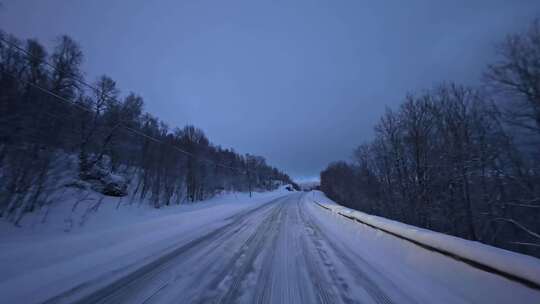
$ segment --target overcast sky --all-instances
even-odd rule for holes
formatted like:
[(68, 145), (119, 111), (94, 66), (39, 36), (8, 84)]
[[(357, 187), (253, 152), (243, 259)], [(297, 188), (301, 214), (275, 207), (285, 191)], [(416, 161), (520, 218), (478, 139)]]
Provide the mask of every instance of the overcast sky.
[(483, 67), (494, 58), (493, 45), (508, 33), (522, 30), (536, 17), (540, 16), (540, 0), (504, 0), (404, 1), (274, 0), (270, 1), (246, 0), (174, 0), (160, 1), (138, 0), (0, 0), (0, 28), (21, 38), (37, 38), (49, 47), (59, 34), (68, 34), (80, 43), (85, 53), (84, 69), (91, 80), (104, 73), (116, 80), (123, 93), (133, 91), (145, 97), (146, 110), (167, 122), (171, 127), (193, 124), (203, 129), (214, 143), (237, 150), (265, 156), (269, 162), (299, 179), (314, 177), (332, 160), (349, 159), (355, 146), (370, 139), (373, 127), (386, 106), (396, 107), (406, 93), (429, 88), (438, 83), (451, 80), (466, 84), (478, 84)]

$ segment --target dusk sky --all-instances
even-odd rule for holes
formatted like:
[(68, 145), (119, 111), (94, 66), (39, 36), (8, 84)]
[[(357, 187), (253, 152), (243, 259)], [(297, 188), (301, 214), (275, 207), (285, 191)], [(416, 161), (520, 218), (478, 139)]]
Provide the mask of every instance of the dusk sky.
[(83, 1), (53, 0), (0, 0), (0, 29), (22, 38), (36, 38), (49, 47), (58, 35), (67, 34), (80, 43), (85, 54), (84, 69), (89, 80), (105, 73), (116, 80), (123, 94), (133, 91), (144, 97), (149, 112), (159, 117), (172, 127), (193, 124), (203, 129), (212, 142), (239, 152), (263, 155), (269, 162), (298, 179), (314, 178), (332, 160), (349, 159), (355, 146), (370, 139), (373, 127), (386, 107), (396, 108), (407, 93), (428, 89), (443, 81), (454, 81), (464, 84), (478, 84), (484, 67), (495, 60), (494, 45), (507, 34), (523, 30), (540, 12), (540, 0), (383, 1), (285, 0), (264, 1), (244, 0), (239, 1), (173, 0), (164, 1), (132, 0)]

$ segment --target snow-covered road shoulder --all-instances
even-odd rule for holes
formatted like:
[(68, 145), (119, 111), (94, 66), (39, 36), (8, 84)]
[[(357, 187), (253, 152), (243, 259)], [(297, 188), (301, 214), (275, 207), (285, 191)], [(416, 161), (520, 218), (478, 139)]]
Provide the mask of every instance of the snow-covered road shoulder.
[(535, 289), (540, 289), (540, 259), (487, 245), (440, 233), (380, 217), (371, 215), (342, 206), (337, 204), (328, 198), (321, 191), (313, 191), (308, 197), (321, 206), (333, 212), (355, 220), (399, 237), (419, 244), (473, 264), (477, 264), (478, 267), (508, 275), (518, 281)]

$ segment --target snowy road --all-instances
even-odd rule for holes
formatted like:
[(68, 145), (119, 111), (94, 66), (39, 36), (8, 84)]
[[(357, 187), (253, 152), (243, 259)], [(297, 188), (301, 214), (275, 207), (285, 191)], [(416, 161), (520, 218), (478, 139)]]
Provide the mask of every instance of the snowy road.
[(199, 235), (180, 242), (165, 254), (146, 264), (140, 265), (106, 283), (89, 282), (50, 299), (46, 303), (507, 303), (515, 300), (521, 303), (535, 303), (540, 297), (537, 291), (428, 251), (334, 215), (312, 203), (304, 193), (293, 193), (236, 213), (221, 221), (213, 229), (201, 231)]
[[(303, 193), (296, 193), (270, 202), (254, 209), (234, 215), (226, 225), (180, 246), (172, 252), (135, 272), (80, 299), (78, 303), (356, 303), (393, 303), (392, 297), (399, 296), (399, 303), (407, 303), (407, 296), (389, 282), (385, 282), (373, 269), (358, 262), (353, 253), (333, 242), (331, 237), (323, 233), (317, 225), (301, 199)], [(66, 298), (58, 297), (50, 302), (62, 302)], [(346, 269), (348, 273), (340, 274), (337, 269)]]

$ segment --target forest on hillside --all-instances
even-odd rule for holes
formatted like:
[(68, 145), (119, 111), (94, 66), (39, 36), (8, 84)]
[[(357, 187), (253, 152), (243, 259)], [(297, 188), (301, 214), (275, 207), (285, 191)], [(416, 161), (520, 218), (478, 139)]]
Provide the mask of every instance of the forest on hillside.
[(357, 147), (353, 154), (353, 162), (333, 162), (321, 174), (321, 189), (331, 198), (344, 205), (358, 210), (441, 232), (540, 257), (540, 21), (536, 20), (527, 31), (506, 37), (497, 46), (498, 59), (483, 70), (483, 85), (476, 87), (445, 83), (425, 91), (407, 95), (399, 108), (387, 110), (375, 126), (373, 140)]
[[(18, 223), (25, 214), (53, 203), (50, 194), (66, 186), (92, 189), (106, 195), (123, 196), (129, 193), (149, 202), (155, 207), (203, 200), (223, 191), (271, 190), (282, 184), (293, 182), (286, 174), (267, 164), (263, 157), (248, 154), (242, 155), (232, 150), (213, 145), (202, 130), (190, 125), (180, 128), (173, 128), (151, 114), (144, 112), (144, 98), (134, 93), (122, 94), (113, 79), (104, 75), (93, 81), (86, 81), (81, 66), (84, 59), (83, 51), (76, 41), (67, 36), (59, 36), (53, 49), (49, 50), (32, 38), (24, 41), (0, 31), (0, 216)], [(74, 158), (76, 178), (66, 181), (66, 163)]]

